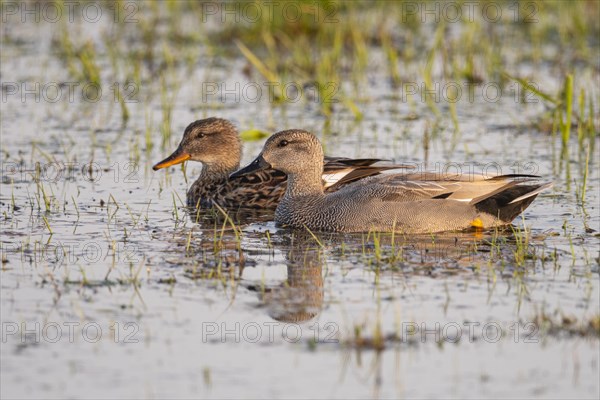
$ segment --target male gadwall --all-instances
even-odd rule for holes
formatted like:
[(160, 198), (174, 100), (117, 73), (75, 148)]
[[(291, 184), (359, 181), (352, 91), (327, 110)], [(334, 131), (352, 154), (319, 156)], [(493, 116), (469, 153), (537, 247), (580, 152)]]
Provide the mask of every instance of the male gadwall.
[[(186, 128), (182, 139), (178, 147), (170, 156), (153, 166), (154, 171), (190, 160), (201, 162), (203, 167), (200, 175), (187, 192), (187, 204), (191, 207), (211, 208), (215, 203), (221, 207), (229, 209), (250, 208), (275, 209), (286, 188), (286, 175), (276, 170), (265, 170), (247, 175), (240, 179), (231, 180), (228, 176), (239, 168), (242, 152), (242, 145), (236, 129), (233, 124), (226, 120), (218, 118), (208, 118), (193, 122)], [(337, 190), (348, 183), (370, 176), (376, 175), (385, 170), (408, 167), (400, 165), (374, 166), (380, 159), (353, 159), (338, 157), (325, 157), (324, 162), (324, 172), (319, 182), (329, 192)]]
[(348, 185), (333, 193), (324, 193), (321, 182), (323, 152), (319, 140), (312, 134), (303, 130), (287, 130), (275, 134), (267, 140), (261, 153), (250, 165), (233, 174), (232, 178), (249, 174), (267, 168), (280, 170), (288, 175), (288, 187), (276, 210), (275, 219), (277, 223), (291, 227), (320, 231), (358, 232), (363, 231), (394, 231), (406, 233), (428, 233), (476, 228), (484, 229), (508, 224), (528, 206), (542, 190), (550, 187), (553, 183), (535, 184), (531, 175), (505, 175), (489, 178), (479, 175), (443, 176), (434, 173), (384, 174), (364, 179)]

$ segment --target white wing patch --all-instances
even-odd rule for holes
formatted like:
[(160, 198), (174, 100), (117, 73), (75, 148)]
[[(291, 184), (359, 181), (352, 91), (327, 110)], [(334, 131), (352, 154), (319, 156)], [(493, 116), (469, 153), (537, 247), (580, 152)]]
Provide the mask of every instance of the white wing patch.
[(342, 179), (352, 171), (352, 169), (347, 169), (343, 170), (339, 170), (334, 173), (322, 174), (322, 178), (325, 183), (324, 189), (325, 187), (325, 189), (330, 187), (334, 185)]

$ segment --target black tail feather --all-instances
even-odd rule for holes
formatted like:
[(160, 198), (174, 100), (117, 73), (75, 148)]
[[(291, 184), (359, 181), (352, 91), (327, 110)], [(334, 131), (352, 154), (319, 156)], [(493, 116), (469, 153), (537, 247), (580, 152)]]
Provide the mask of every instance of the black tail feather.
[(510, 187), (482, 200), (475, 204), (476, 209), (480, 211), (494, 216), (506, 223), (510, 223), (530, 205), (541, 191), (552, 186), (551, 182), (546, 184), (526, 185), (519, 185)]

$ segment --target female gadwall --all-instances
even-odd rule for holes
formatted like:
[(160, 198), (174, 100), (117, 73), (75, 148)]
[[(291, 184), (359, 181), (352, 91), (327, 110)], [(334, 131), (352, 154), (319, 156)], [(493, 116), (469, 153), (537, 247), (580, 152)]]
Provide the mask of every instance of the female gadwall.
[(324, 193), (320, 181), (323, 168), (321, 143), (314, 135), (303, 130), (288, 130), (277, 133), (269, 138), (259, 156), (249, 166), (231, 175), (236, 177), (268, 168), (280, 170), (288, 175), (288, 187), (276, 210), (275, 222), (295, 228), (306, 228), (317, 231), (359, 232), (364, 231), (395, 231), (407, 233), (427, 233), (475, 228), (484, 229), (508, 224), (531, 203), (541, 191), (551, 186), (551, 183), (533, 184), (531, 175), (506, 175), (489, 178), (479, 175), (441, 176), (435, 173), (387, 174), (367, 178), (346, 186), (333, 193)]
[[(286, 188), (286, 176), (281, 172), (273, 170), (265, 170), (250, 174), (240, 179), (230, 180), (229, 175), (238, 169), (242, 152), (242, 146), (236, 129), (229, 121), (218, 118), (210, 118), (192, 122), (185, 130), (183, 137), (178, 147), (170, 156), (153, 166), (154, 171), (190, 160), (201, 162), (203, 167), (200, 175), (187, 192), (187, 204), (191, 207), (211, 208), (215, 203), (228, 209), (250, 208), (275, 209)], [(351, 159), (339, 157), (325, 157), (324, 162), (323, 184), (327, 192), (336, 190), (348, 183), (370, 176), (376, 175), (385, 170), (407, 167), (400, 165), (374, 166), (380, 159)]]

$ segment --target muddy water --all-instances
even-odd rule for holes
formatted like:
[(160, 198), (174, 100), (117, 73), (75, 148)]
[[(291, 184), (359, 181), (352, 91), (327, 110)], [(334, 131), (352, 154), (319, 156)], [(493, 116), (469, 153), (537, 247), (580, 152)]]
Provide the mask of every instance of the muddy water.
[[(529, 127), (529, 122), (544, 109), (543, 103), (519, 103), (510, 91), (493, 102), (476, 92), (474, 100), (462, 99), (457, 105), (459, 133), (446, 117), (436, 131), (425, 101), (406, 101), (382, 79), (370, 79), (358, 96), (364, 118), (358, 121), (342, 106), (327, 125), (317, 104), (308, 100), (274, 107), (265, 96), (253, 103), (242, 97), (222, 103), (216, 98), (203, 100), (197, 90), (210, 71), (200, 60), (191, 71), (183, 66), (173, 67), (172, 74), (183, 85), (173, 93), (172, 137), (162, 149), (159, 129), (163, 113), (158, 81), (143, 83), (136, 102), (128, 103), (130, 120), (122, 126), (120, 107), (108, 83), (98, 101), (83, 100), (77, 87), (72, 101), (66, 96), (53, 103), (50, 83), (72, 81), (51, 42), (58, 27), (42, 24), (12, 24), (2, 49), (2, 176), (0, 202), (2, 212), (1, 347), (2, 397), (279, 397), (384, 398), (411, 397), (563, 397), (594, 398), (598, 396), (599, 343), (597, 330), (588, 326), (599, 318), (598, 249), (599, 203), (598, 140), (592, 155), (583, 208), (575, 191), (582, 182), (575, 140), (570, 149), (570, 178), (558, 164), (561, 141)], [(268, 131), (302, 126), (320, 135), (328, 154), (388, 158), (434, 169), (455, 168), (536, 173), (556, 182), (553, 189), (541, 195), (508, 232), (496, 234), (450, 234), (431, 237), (402, 237), (355, 235), (308, 235), (275, 227), (269, 215), (235, 217), (236, 227), (208, 213), (197, 216), (183, 207), (185, 190), (201, 168), (189, 163), (185, 176), (179, 168), (153, 173), (150, 167), (173, 149), (189, 121), (214, 115), (232, 120), (243, 130), (255, 127)], [(233, 86), (254, 81), (242, 73), (246, 61), (235, 57), (210, 70), (211, 79)], [(80, 25), (80, 35), (100, 42), (103, 26)], [(259, 141), (245, 143), (244, 163), (250, 161), (263, 144)], [(547, 87), (560, 87), (560, 82), (550, 69), (539, 72)], [(111, 68), (102, 49), (97, 57), (105, 72)], [(40, 98), (22, 93), (40, 82)], [(383, 76), (383, 67), (375, 65), (370, 74)], [(439, 109), (447, 117), (449, 108), (440, 100)], [(597, 79), (586, 83), (597, 94)], [(208, 50), (200, 47), (197, 59), (202, 60)], [(116, 78), (103, 71), (106, 83)], [(155, 146), (147, 146), (146, 131)], [(526, 228), (528, 243), (521, 243)]]

